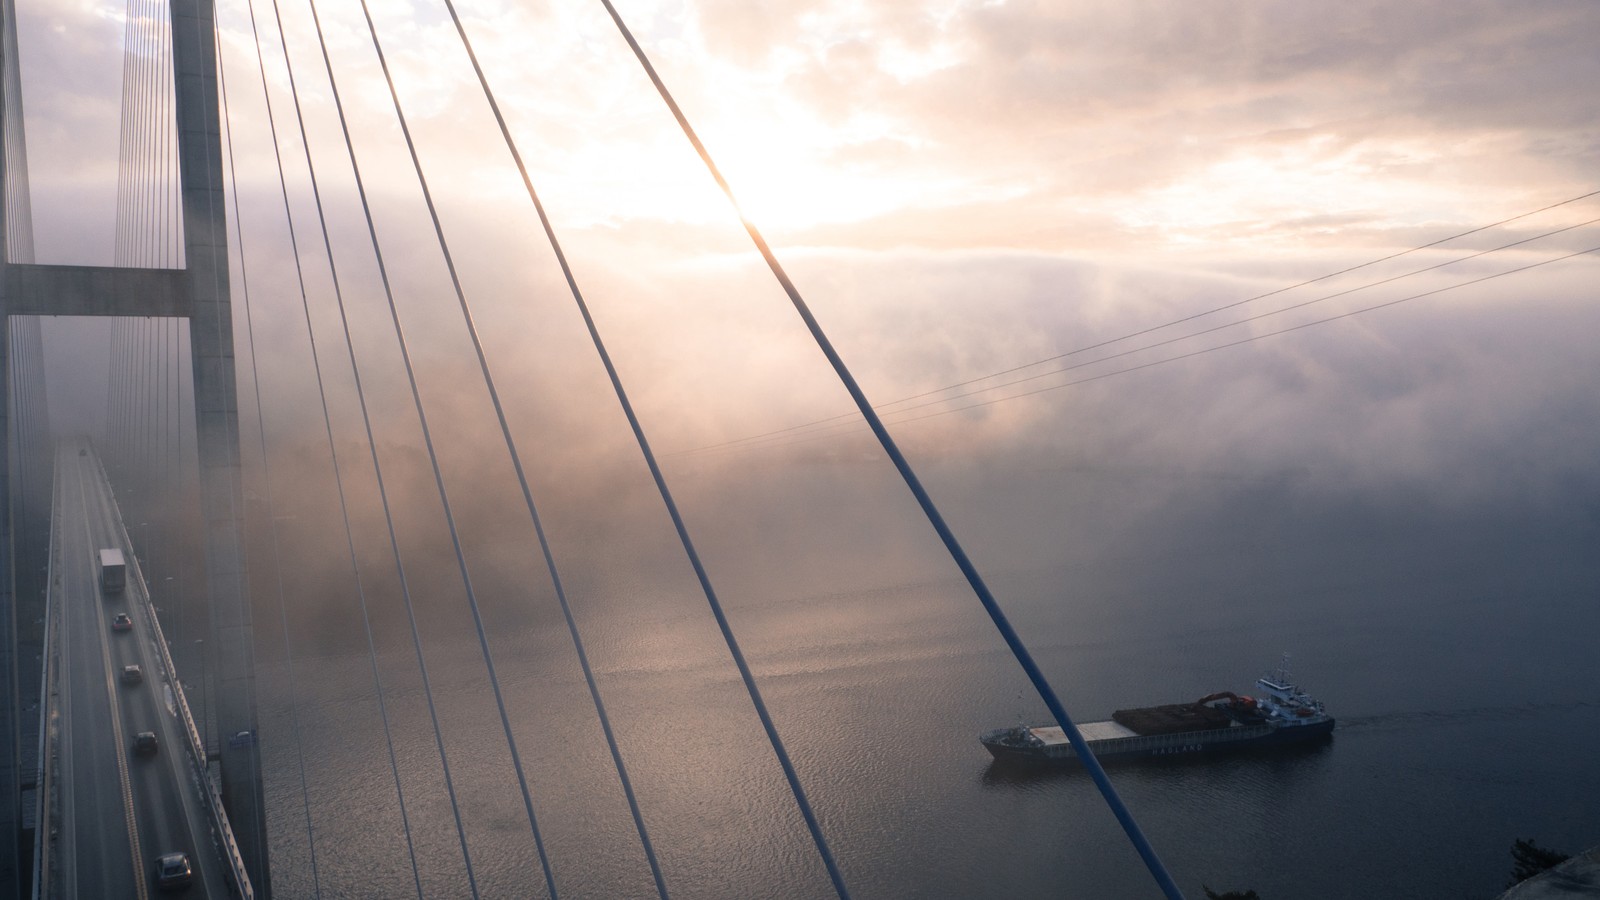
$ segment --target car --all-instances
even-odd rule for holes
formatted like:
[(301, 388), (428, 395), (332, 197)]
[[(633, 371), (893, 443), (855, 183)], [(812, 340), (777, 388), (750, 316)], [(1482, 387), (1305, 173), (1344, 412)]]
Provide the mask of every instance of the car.
[(186, 853), (175, 852), (159, 856), (155, 861), (155, 873), (157, 886), (164, 890), (178, 890), (188, 888), (192, 881), (193, 871), (189, 858)]
[(136, 685), (142, 683), (143, 679), (142, 669), (138, 664), (124, 666), (120, 677), (122, 682), (129, 685)]
[(113, 631), (127, 631), (132, 629), (133, 625), (131, 618), (127, 613), (118, 613), (112, 620), (111, 627)]
[(133, 750), (138, 755), (154, 755), (158, 750), (159, 744), (155, 732), (145, 731), (136, 734), (133, 743)]

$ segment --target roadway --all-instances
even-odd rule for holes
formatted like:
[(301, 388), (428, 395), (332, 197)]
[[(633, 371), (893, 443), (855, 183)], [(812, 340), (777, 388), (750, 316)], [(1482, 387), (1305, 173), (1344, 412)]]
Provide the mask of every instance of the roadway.
[[(187, 897), (229, 897), (220, 854), (217, 850), (159, 650), (144, 591), (130, 566), (127, 588), (120, 593), (101, 593), (97, 550), (116, 546), (131, 560), (115, 502), (93, 450), (87, 441), (66, 441), (57, 448), (49, 609), (54, 619), (59, 660), (55, 713), (57, 722), (55, 783), (59, 802), (55, 836), (51, 846), (51, 897), (146, 898), (157, 893), (153, 863), (160, 854), (186, 852), (196, 870)], [(132, 748), (135, 733), (154, 731), (160, 746), (154, 755), (137, 755)], [(123, 683), (119, 677), (127, 665), (138, 665), (145, 676), (140, 684)], [(132, 629), (113, 632), (110, 622), (118, 612), (131, 616)]]

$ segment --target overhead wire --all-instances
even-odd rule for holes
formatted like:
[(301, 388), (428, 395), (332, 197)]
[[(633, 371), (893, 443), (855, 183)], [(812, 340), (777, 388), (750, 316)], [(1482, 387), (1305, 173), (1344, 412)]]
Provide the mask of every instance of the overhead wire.
[(1019, 394), (905, 420), (910, 421), (947, 414), (1020, 397), (1034, 395), (1099, 380), (1113, 376), (1142, 370), (1306, 329), (1314, 326), (1348, 318), (1427, 297), (1595, 253), (1600, 253), (1600, 245), (1479, 277), (1470, 280), (1391, 300), (1312, 321), (1301, 323), (1275, 331), (1254, 335), (1227, 343), (1200, 349), (1180, 355), (1091, 376), (1067, 383), (1043, 387)]
[[(44, 382), (41, 324), (39, 316), (11, 317), (6, 328), (10, 343), (8, 380), (16, 397), (17, 422), (13, 425), (16, 443), (15, 461), (20, 475), (15, 482), (18, 520), (21, 527), (12, 533), (20, 539), (20, 571), (31, 592), (44, 551), (35, 521), (47, 508), (31, 488), (44, 468), (49, 451), (49, 421)], [(5, 255), (11, 263), (33, 263), (34, 251), (29, 172), (14, 0), (4, 0), (0, 13), (4, 28), (0, 32), (0, 53), (5, 67), (0, 72), (4, 121), (3, 143), (5, 208), (4, 213)]]
[[(311, 182), (325, 251), (333, 278), (336, 305), (339, 311), (343, 338), (355, 384), (357, 397), (400, 587), (436, 747), (471, 893), (476, 898), (478, 890), (436, 706), (422, 645), (410, 588), (400, 550), (387, 488), (377, 450), (377, 446), (343, 296), (339, 283), (335, 261), (320, 192), (314, 173)], [(292, 69), (278, 0), (272, 0), (285, 56), (285, 65), (291, 70), (290, 83), (302, 145), (305, 150), (308, 168), (314, 170), (298, 90), (294, 85)], [(320, 36), (320, 23), (313, 3), (310, 8)], [(307, 322), (310, 329), (310, 312), (307, 308)], [(418, 892), (421, 896), (420, 876), (418, 876)]]
[[(153, 486), (150, 514), (151, 526), (158, 529), (160, 538), (151, 542), (149, 554), (152, 569), (158, 576), (164, 574), (163, 563), (170, 561), (172, 548), (168, 508), (172, 494), (163, 477), (171, 444), (170, 437), (172, 404), (170, 400), (169, 359), (174, 350), (168, 338), (167, 320), (164, 316), (152, 320), (158, 348), (155, 361), (158, 370), (155, 375), (156, 390), (155, 416), (158, 424), (154, 427), (153, 454), (149, 483)], [(164, 581), (159, 587), (160, 593), (165, 594)], [(171, 599), (165, 597), (164, 602), (171, 608)]]
[(167, 240), (165, 214), (167, 204), (165, 170), (165, 138), (166, 100), (163, 89), (165, 82), (163, 59), (165, 24), (160, 11), (171, 0), (152, 0), (148, 27), (150, 31), (150, 120), (151, 186), (150, 207), (151, 225), (150, 246), (147, 265), (152, 268), (166, 265)]
[[(233, 186), (234, 234), (238, 246), (241, 299), (244, 311), (246, 346), (249, 357), (249, 369), (255, 406), (263, 477), (263, 491), (271, 541), (272, 564), (284, 653), (290, 705), (291, 733), (300, 785), (301, 805), (314, 897), (320, 897), (320, 879), (300, 714), (300, 700), (296, 675), (294, 650), (288, 618), (278, 520), (275, 509), (275, 495), (270, 454), (268, 449), (254, 328), (243, 217), (241, 212), (226, 77), (226, 58), (219, 53), (217, 70), (229, 177)], [(214, 33), (220, 49), (220, 24), (213, 19)]]
[(144, 51), (145, 37), (144, 18), (148, 0), (140, 0), (135, 6), (135, 15), (133, 19), (133, 43), (130, 50), (133, 57), (135, 91), (133, 96), (134, 112), (131, 122), (133, 129), (130, 162), (132, 166), (134, 191), (132, 198), (132, 220), (129, 227), (130, 255), (129, 265), (140, 265), (144, 263), (145, 234), (147, 227), (148, 187), (145, 166), (145, 140), (147, 129), (147, 68)]
[(119, 266), (128, 265), (127, 243), (133, 206), (131, 185), (132, 169), (130, 162), (132, 141), (131, 108), (130, 99), (133, 93), (133, 69), (132, 35), (134, 24), (134, 0), (125, 0), (123, 58), (120, 113), (117, 202), (114, 237), (114, 263)]
[(148, 385), (147, 372), (148, 348), (146, 322), (144, 316), (133, 319), (134, 333), (134, 380), (135, 388), (133, 408), (141, 413), (134, 417), (135, 429), (133, 440), (132, 470), (129, 474), (129, 491), (139, 505), (136, 509), (136, 515), (142, 513), (142, 496), (133, 493), (133, 484), (143, 484), (143, 476), (146, 460), (146, 436), (148, 431), (149, 417), (143, 414), (148, 400)]
[[(485, 630), (449, 495), (443, 477), (430, 425), (422, 399), (409, 343), (398, 311), (390, 278), (357, 157), (315, 0), (308, 0), (355, 184), (400, 356), (443, 515), (449, 534), (466, 600), (472, 617), (503, 731), (549, 893), (553, 899), (558, 894), (532, 801), (529, 788)], [(469, 885), (476, 897), (477, 887), (474, 875), (468, 867)], [(378, 51), (380, 64), (388, 77), (387, 63), (379, 47)], [(362, 7), (371, 30), (371, 20), (364, 0)], [(391, 93), (400, 109), (390, 80)]]
[[(874, 405), (879, 412), (889, 415), (904, 411), (894, 407), (953, 391), (1102, 348), (1244, 305), (1443, 245), (1457, 239), (1479, 233), (1600, 195), (1600, 191), (1591, 191), (1484, 225), (1479, 226), (1400, 251), (1275, 289), (1053, 355)], [(725, 441), (675, 452), (669, 455), (682, 456), (727, 449), (746, 444), (766, 445), (766, 439), (796, 433), (807, 433), (843, 422), (854, 424), (857, 413), (849, 412)], [(1496, 248), (1502, 249), (1581, 226), (1569, 226)], [(1480, 252), (1418, 271), (1429, 271), (1452, 263), (1484, 255)], [(1006, 385), (998, 385), (963, 393), (957, 396), (968, 396)], [(1049, 375), (1072, 368), (1043, 373)], [(1395, 279), (1371, 283), (1382, 284)], [(918, 404), (915, 409), (931, 404)], [(1339, 296), (1350, 291), (1328, 296)]]
[[(302, 312), (304, 319), (322, 418), (352, 573), (390, 770), (415, 891), (420, 900), (423, 894), (408, 806), (398, 764), (385, 690), (383, 686), (364, 582), (355, 546), (346, 490), (334, 436), (325, 383), (311, 314), (303, 264), (288, 189), (275, 113), (265, 68), (264, 55), (253, 0), (247, 3), (270, 136)], [(274, 0), (274, 9), (292, 98), (305, 152), (311, 189), (316, 202), (335, 293), (341, 290), (325, 221), (322, 216), (320, 191), (301, 113), (298, 90), (279, 11)]]
[(707, 169), (729, 201), (751, 239), (882, 446), (987, 613), (1059, 725), (1156, 883), (1170, 900), (1181, 900), (1182, 895), (1171, 875), (1105, 773), (1053, 689), (908, 462), (755, 224), (745, 216), (732, 190), (648, 58), (610, 0), (600, 0)]
[(136, 71), (136, 86), (134, 124), (134, 162), (137, 191), (134, 208), (136, 216), (131, 233), (133, 244), (133, 265), (147, 265), (150, 227), (150, 174), (148, 151), (148, 141), (150, 129), (150, 101), (148, 53), (148, 29), (146, 25), (150, 0), (139, 0), (135, 22), (135, 36), (134, 55)]
[(106, 445), (102, 451), (110, 462), (115, 459), (112, 449), (119, 437), (119, 421), (117, 406), (117, 392), (122, 379), (118, 378), (120, 354), (120, 320), (113, 318), (107, 336), (107, 346), (108, 372), (105, 409), (106, 435)]
[[(159, 93), (162, 103), (162, 112), (159, 118), (163, 148), (161, 155), (163, 189), (162, 220), (162, 234), (164, 249), (162, 265), (169, 268), (178, 267), (182, 243), (178, 228), (177, 138), (176, 105), (172, 44), (171, 1), (160, 3), (162, 24), (158, 31), (161, 48), (158, 58), (162, 60)], [(221, 58), (221, 46), (217, 41), (217, 66), (220, 78)], [(215, 4), (213, 4), (212, 17), (215, 24)]]
[[(1416, 269), (1213, 326), (1141, 345), (1084, 361), (921, 402), (891, 410), (880, 404), (878, 410), (896, 423), (921, 420), (1038, 393), (1032, 391), (1008, 395), (988, 401), (954, 407), (932, 415), (908, 417), (907, 413), (932, 407), (1093, 366), (1200, 337), (1304, 308), (1371, 288), (1393, 283), (1598, 223), (1599, 217), (1547, 231), (1432, 265)], [(681, 455), (719, 450), (759, 448), (766, 449), (833, 436), (860, 427), (854, 419), (841, 421), (835, 416), (825, 427), (806, 430), (802, 425), (688, 451)], [(957, 385), (916, 395), (926, 397), (954, 389)], [(962, 383), (968, 385), (997, 376), (992, 375)], [(1116, 341), (1106, 341), (1096, 346), (1105, 346)], [(1006, 371), (1020, 372), (1025, 366)], [(1318, 321), (1336, 321), (1337, 317)], [(1187, 355), (1173, 359), (1191, 358)]]
[[(182, 344), (178, 317), (172, 317), (167, 320), (172, 333), (171, 343), (174, 348), (170, 361), (172, 367), (171, 380), (173, 421), (169, 428), (172, 446), (164, 462), (163, 481), (167, 486), (167, 497), (178, 497), (184, 495), (179, 482), (184, 431), (182, 415)], [(181, 577), (184, 569), (183, 556), (178, 554), (169, 578), (173, 580), (173, 612), (174, 628), (181, 644), (191, 636), (186, 629), (187, 609), (187, 597)], [(177, 536), (185, 533), (179, 504), (169, 504), (168, 520), (172, 527), (174, 546), (180, 541)]]
[[(617, 739), (561, 577), (518, 450), (511, 432), (470, 310), (456, 274), (430, 195), (428, 205), (478, 360), (546, 567), (606, 743), (658, 894), (664, 900), (668, 895), (668, 889)], [(573, 291), (577, 290), (564, 256), (555, 238), (494, 94), (490, 87), (452, 0), (445, 0), (445, 4), (508, 148), (520, 171), (528, 192)], [(418, 177), (423, 178), (419, 164)]]
[[(529, 177), (519, 152), (501, 120), (501, 127), (553, 250), (610, 382), (679, 539), (762, 726), (835, 891), (842, 899), (850, 896), (848, 888), (798, 775), (797, 771), (763, 699), (757, 684), (690, 535), (622, 382)], [(487, 94), (492, 95), (486, 82), (481, 82)]]
[(161, 0), (147, 0), (141, 31), (143, 37), (144, 105), (141, 121), (144, 131), (143, 162), (146, 168), (144, 175), (144, 222), (141, 235), (143, 242), (140, 265), (153, 268), (159, 261), (160, 229), (160, 169), (158, 125), (160, 100), (159, 95), (158, 27), (156, 23), (156, 8)]
[(6, 195), (8, 201), (6, 232), (12, 262), (32, 263), (34, 259), (34, 240), (31, 201), (29, 158), (26, 147), (24, 106), (21, 81), (19, 44), (14, 0), (4, 0), (5, 111)]

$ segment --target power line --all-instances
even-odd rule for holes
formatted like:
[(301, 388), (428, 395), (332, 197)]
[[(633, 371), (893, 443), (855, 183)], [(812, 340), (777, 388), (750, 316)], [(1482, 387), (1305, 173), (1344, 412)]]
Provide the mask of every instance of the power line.
[[(1054, 355), (875, 405), (875, 409), (886, 414), (906, 411), (890, 409), (899, 405), (945, 393), (1146, 335), (1270, 297), (1432, 248), (1468, 236), (1600, 195), (1596, 190), (1391, 254), (1239, 300)], [(725, 449), (795, 432), (802, 432), (837, 423), (846, 423), (854, 429), (856, 412), (849, 412), (717, 443), (675, 452), (671, 456), (684, 456)], [(1500, 250), (1600, 221), (1590, 220), (1575, 226), (1570, 226), (1494, 248)], [(945, 398), (939, 402), (946, 402), (1030, 379), (1026, 378)], [(1481, 256), (1490, 251), (1481, 251), (1470, 255), (1410, 273), (1416, 274)], [(1067, 367), (1031, 377), (1042, 377), (1075, 368)], [(1355, 288), (1322, 298), (1336, 297), (1362, 288)], [(1390, 278), (1362, 286), (1367, 287), (1395, 280)], [(1095, 361), (1127, 355), (1121, 353)], [(931, 404), (919, 404), (915, 409)]]
[[(501, 426), (544, 560), (596, 713), (659, 896), (666, 899), (668, 890), (614, 731), (551, 548), (517, 449), (508, 427), (478, 342), (475, 327), (470, 329), (485, 372)], [(568, 264), (505, 119), (495, 94), (488, 82), (452, 0), (444, 0), (445, 4), (508, 149), (518, 169), (535, 210), (565, 277), (581, 309), (584, 304)]]
[[(557, 895), (555, 882), (505, 701), (474, 588), (420, 392), (411, 353), (393, 295), (371, 212), (357, 171), (357, 183), (392, 322), (435, 483), (476, 634), (546, 884), (553, 900)], [(504, 432), (506, 423), (468, 307), (407, 122), (366, 0), (359, 2), (405, 140), (454, 289), (466, 319), (478, 359), (490, 391)], [(347, 127), (344, 135), (354, 167), (355, 155)], [(321, 44), (325, 61), (328, 48)], [(339, 120), (344, 128), (342, 107)], [(329, 77), (333, 76), (330, 62)]]
[[(1596, 196), (1600, 196), (1600, 190), (1596, 190), (1488, 224), (1480, 226), (1404, 250), (1332, 272), (1136, 331), (995, 373), (898, 400), (885, 405), (895, 404), (956, 388), (1086, 352), (1208, 316), (1386, 262), (1394, 260), (1462, 238)], [(1527, 242), (1519, 241), (1495, 249), (1501, 249)], [(1483, 254), (1477, 253), (1463, 259), (1470, 259)], [(1564, 228), (1539, 237), (1570, 229)]]
[[(950, 403), (966, 398), (1112, 361), (1300, 309), (1370, 288), (1392, 283), (1600, 222), (1600, 217), (1483, 250), (1461, 257), (1211, 327), (1127, 349), (1112, 354), (1030, 375), (885, 412), (897, 422), (917, 421), (951, 412), (979, 407), (1038, 393), (1030, 391), (963, 406), (926, 416), (902, 417), (904, 413)], [(770, 432), (763, 435), (726, 442), (696, 451), (684, 451), (684, 455), (718, 449), (758, 448), (766, 449), (848, 432), (860, 426), (853, 417), (835, 417), (811, 424), (825, 426), (803, 431), (804, 425)], [(1142, 366), (1106, 374), (1138, 370)], [(940, 391), (917, 395), (923, 398)], [(1192, 353), (1172, 359), (1190, 358)], [(1339, 316), (1317, 322), (1335, 321)], [(762, 442), (761, 438), (780, 438)], [(1223, 346), (1237, 346), (1237, 342)]]
[[(228, 174), (233, 187), (235, 233), (239, 250), (240, 277), (251, 379), (255, 403), (262, 461), (265, 502), (271, 538), (272, 561), (283, 642), (291, 712), (291, 727), (301, 794), (301, 802), (314, 896), (320, 897), (320, 878), (310, 805), (295, 668), (295, 659), (286, 606), (279, 529), (276, 513), (270, 454), (267, 444), (264, 408), (262, 402), (244, 236), (244, 220), (241, 214), (225, 72), (225, 60), (219, 57), (217, 72), (227, 150)], [(220, 25), (213, 19), (214, 34), (220, 39)]]
[[(297, 280), (325, 432), (335, 480), (348, 556), (351, 564), (377, 702), (415, 890), (420, 900), (423, 894), (409, 814), (399, 770), (387, 702), (377, 660), (376, 644), (355, 544), (347, 496), (332, 427), (326, 391), (286, 181), (253, 1), (248, 6), (275, 159)], [(342, 290), (307, 134), (300, 98), (278, 0), (272, 0), (293, 105), (335, 298), (343, 309)], [(413, 615), (411, 629), (437, 747), (442, 763), (446, 765), (441, 733)], [(366, 415), (365, 399), (353, 352), (350, 358), (369, 443), (376, 463), (371, 427)], [(457, 831), (465, 854), (465, 842), (457, 813)], [(391, 523), (391, 548), (395, 547)], [(396, 567), (401, 566), (396, 549)]]
[(1183, 354), (1088, 377), (1067, 383), (1040, 388), (1023, 393), (995, 399), (900, 421), (906, 422), (939, 416), (1086, 383), (1117, 375), (1149, 368), (1210, 353), (1301, 330), (1330, 322), (1348, 318), (1456, 289), (1484, 282), (1582, 256), (1600, 252), (1600, 247), (1593, 247), (1512, 269), (1475, 278), (1466, 281), (1349, 311), (1321, 319), (1294, 325), (1275, 331), (1251, 336), (1223, 344), (1200, 349)]

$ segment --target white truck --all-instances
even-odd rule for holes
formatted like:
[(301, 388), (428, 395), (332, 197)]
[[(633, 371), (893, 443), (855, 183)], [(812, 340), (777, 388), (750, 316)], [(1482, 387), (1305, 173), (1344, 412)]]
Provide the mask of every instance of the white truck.
[(99, 549), (99, 573), (101, 590), (109, 595), (122, 592), (126, 584), (126, 565), (122, 550), (115, 548)]

